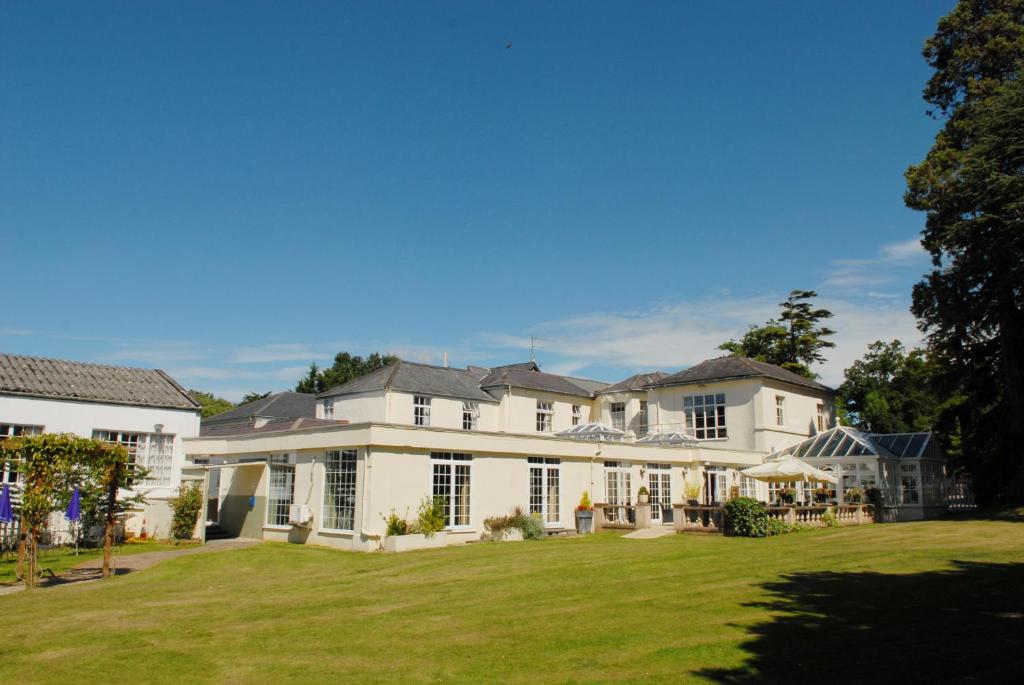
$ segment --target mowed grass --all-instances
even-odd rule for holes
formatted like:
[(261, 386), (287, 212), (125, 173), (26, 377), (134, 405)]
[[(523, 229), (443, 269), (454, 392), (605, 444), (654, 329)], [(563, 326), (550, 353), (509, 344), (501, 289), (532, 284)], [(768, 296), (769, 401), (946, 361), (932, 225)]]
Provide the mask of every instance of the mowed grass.
[[(84, 562), (102, 557), (102, 549), (80, 549), (76, 555), (74, 548), (61, 547), (57, 548), (39, 548), (39, 565), (47, 578), (51, 574), (59, 575)], [(115, 565), (117, 557), (148, 552), (176, 550), (181, 548), (172, 544), (150, 541), (149, 542), (117, 545), (114, 553)], [(0, 557), (0, 585), (15, 583), (17, 562), (16, 552), (9, 552)]]
[(107, 581), (0, 597), (0, 682), (215, 682), (220, 683), (289, 682), (575, 682), (942, 681), (974, 676), (984, 683), (1018, 679), (1024, 660), (1024, 523), (995, 520), (945, 520), (817, 531), (761, 540), (690, 534), (651, 540), (628, 540), (614, 534), (518, 543), (491, 543), (398, 555), (362, 554), (279, 544), (168, 560), (148, 570)]

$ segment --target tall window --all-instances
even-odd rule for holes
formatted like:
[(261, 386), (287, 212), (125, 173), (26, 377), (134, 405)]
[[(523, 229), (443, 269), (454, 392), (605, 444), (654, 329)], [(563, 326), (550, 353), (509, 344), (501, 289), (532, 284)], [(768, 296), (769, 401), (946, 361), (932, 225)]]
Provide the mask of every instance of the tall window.
[(356, 450), (326, 451), (325, 463), (324, 505), (322, 515), (322, 529), (354, 530), (354, 521), (356, 494), (356, 468), (357, 454)]
[[(0, 424), (0, 440), (5, 440), (11, 437), (27, 436), (40, 434), (44, 431), (42, 426), (13, 424)], [(8, 462), (0, 468), (0, 483), (6, 482), (12, 484), (18, 482), (18, 475), (17, 462)]]
[(639, 404), (640, 408), (638, 416), (638, 434), (642, 436), (648, 434), (648, 402), (645, 400), (640, 400)]
[(137, 465), (149, 471), (145, 482), (147, 486), (165, 487), (170, 485), (173, 459), (174, 434), (150, 433), (98, 429), (93, 431), (93, 438), (100, 441), (123, 445), (128, 453), (129, 461), (129, 471), (133, 471)]
[(431, 397), (420, 395), (414, 395), (414, 425), (421, 426), (430, 426), (431, 402)]
[(478, 426), (479, 410), (479, 406), (477, 402), (471, 401), (463, 401), (462, 420), (462, 428), (465, 430), (476, 430)]
[(432, 452), (432, 494), (435, 499), (440, 498), (445, 501), (445, 527), (470, 526), (471, 465), (472, 455), (460, 453), (440, 452)]
[(687, 396), (683, 398), (683, 407), (688, 427), (692, 428), (697, 439), (723, 439), (727, 437), (726, 427), (725, 402), (725, 394), (710, 394), (706, 395)]
[(271, 454), (268, 459), (269, 467), (269, 492), (267, 514), (267, 521), (268, 525), (285, 526), (289, 525), (289, 515), (294, 496), (294, 466), (289, 463), (288, 454)]
[(625, 402), (612, 402), (610, 408), (612, 427), (621, 430), (625, 429)]
[(818, 432), (823, 432), (826, 430), (827, 420), (824, 404), (817, 404), (817, 428)]
[(329, 398), (324, 400), (323, 404), (324, 416), (325, 419), (332, 420), (334, 417), (334, 399)]
[(548, 525), (558, 524), (560, 520), (560, 459), (551, 458), (529, 457), (529, 477), (530, 495), (529, 508), (531, 514), (539, 514)]
[(581, 421), (581, 405), (572, 405), (572, 425), (575, 426), (579, 425)]
[(776, 421), (777, 425), (784, 426), (785, 424), (785, 396), (775, 395), (776, 415)]
[(539, 432), (551, 432), (553, 423), (553, 403), (539, 400), (537, 400), (536, 423), (536, 430)]
[(604, 461), (606, 477), (606, 499), (608, 504), (621, 505), (629, 504), (631, 500), (631, 474), (629, 466), (617, 461)]
[(918, 504), (920, 500), (918, 473), (916, 464), (900, 464), (900, 474), (902, 490), (902, 504)]
[(752, 477), (741, 475), (739, 477), (739, 489), (741, 497), (756, 498), (757, 496), (755, 481)]
[[(651, 506), (651, 520), (662, 520), (664, 515), (671, 511), (671, 468), (669, 464), (647, 464), (649, 499)], [(671, 521), (666, 519), (666, 523)]]

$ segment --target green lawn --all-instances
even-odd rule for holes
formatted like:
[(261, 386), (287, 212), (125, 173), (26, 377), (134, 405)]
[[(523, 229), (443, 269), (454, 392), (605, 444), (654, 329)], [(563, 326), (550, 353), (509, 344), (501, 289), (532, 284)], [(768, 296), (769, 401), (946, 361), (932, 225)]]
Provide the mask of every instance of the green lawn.
[(818, 531), (762, 540), (691, 534), (638, 542), (607, 534), (572, 539), (477, 545), (397, 555), (347, 553), (318, 548), (268, 544), (243, 550), (178, 558), (139, 573), (106, 581), (1, 597), (0, 682), (106, 683), (163, 682), (758, 682), (880, 682), (954, 680), (974, 674), (980, 682), (1018, 681), (1024, 662), (1024, 523), (996, 520), (951, 520)]
[[(60, 547), (39, 550), (39, 563), (45, 575), (50, 575), (45, 571), (50, 571), (54, 574), (58, 575), (85, 561), (101, 557), (102, 549), (81, 549), (77, 555), (73, 548)], [(171, 544), (151, 542), (119, 545), (115, 549), (115, 565), (117, 556), (135, 554), (146, 552), (174, 550), (179, 548)], [(0, 585), (14, 583), (16, 567), (16, 554), (8, 553), (0, 557)]]

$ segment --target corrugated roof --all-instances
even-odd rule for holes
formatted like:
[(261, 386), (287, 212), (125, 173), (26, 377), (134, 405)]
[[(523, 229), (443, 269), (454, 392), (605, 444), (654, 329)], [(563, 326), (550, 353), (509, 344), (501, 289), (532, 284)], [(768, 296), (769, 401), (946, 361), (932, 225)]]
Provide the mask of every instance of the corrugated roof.
[(649, 387), (659, 387), (709, 382), (729, 379), (753, 377), (766, 377), (777, 381), (828, 392), (833, 392), (830, 388), (818, 382), (774, 365), (740, 356), (725, 356), (704, 361), (694, 366), (651, 383)]
[(253, 401), (204, 419), (201, 421), (205, 425), (235, 421), (244, 421), (254, 416), (270, 418), (284, 418), (293, 419), (302, 417), (315, 418), (316, 396), (312, 394), (292, 392), (279, 392), (258, 400)]
[(652, 384), (656, 383), (670, 374), (660, 371), (653, 371), (651, 372), (636, 374), (614, 384), (609, 385), (598, 391), (598, 394), (617, 392), (638, 391), (644, 391)]
[(481, 390), (477, 373), (470, 370), (429, 365), (401, 360), (350, 382), (321, 393), (317, 397), (330, 397), (386, 389), (487, 402), (494, 402), (495, 398)]
[(153, 407), (196, 410), (199, 406), (180, 385), (159, 369), (143, 369), (0, 353), (0, 394), (19, 395)]

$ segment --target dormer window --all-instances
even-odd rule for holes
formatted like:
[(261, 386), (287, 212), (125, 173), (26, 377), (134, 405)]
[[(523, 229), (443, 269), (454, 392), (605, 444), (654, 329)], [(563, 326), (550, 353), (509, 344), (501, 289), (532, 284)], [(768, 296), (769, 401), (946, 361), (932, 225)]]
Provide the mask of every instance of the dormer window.
[(475, 430), (478, 428), (479, 408), (478, 403), (473, 401), (463, 401), (462, 424), (463, 430)]
[(536, 425), (537, 432), (552, 432), (553, 426), (553, 402), (537, 400)]
[(413, 408), (414, 410), (414, 425), (419, 426), (430, 426), (431, 402), (431, 397), (422, 395), (415, 395)]

